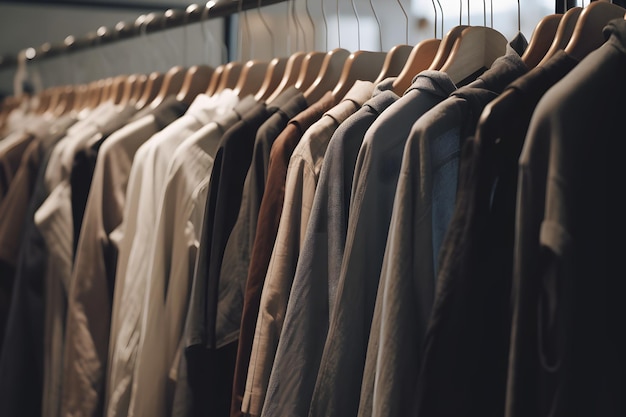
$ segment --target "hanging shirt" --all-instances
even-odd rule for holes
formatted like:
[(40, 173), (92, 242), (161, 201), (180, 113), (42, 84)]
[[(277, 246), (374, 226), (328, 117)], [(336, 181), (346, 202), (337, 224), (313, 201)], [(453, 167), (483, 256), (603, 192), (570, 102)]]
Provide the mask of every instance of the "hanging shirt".
[(623, 107), (621, 102), (626, 93), (626, 21), (621, 18), (612, 21), (603, 29), (606, 43), (588, 55), (541, 98), (533, 114), (520, 158), (515, 237), (512, 329), (505, 417), (537, 415), (579, 416), (593, 415), (618, 416), (626, 414), (626, 405), (623, 394), (625, 341), (621, 331), (625, 315), (623, 296), (626, 289), (622, 261), (609, 255), (609, 229), (619, 231), (608, 207), (616, 205), (621, 197), (615, 187), (622, 182), (618, 167), (622, 158), (616, 144), (623, 140)]
[(177, 148), (169, 165), (165, 188), (158, 213), (154, 243), (150, 256), (150, 270), (143, 315), (142, 334), (140, 344), (143, 354), (138, 357), (134, 379), (136, 390), (132, 395), (136, 400), (130, 414), (140, 416), (171, 416), (178, 363), (182, 349), (181, 342), (186, 313), (188, 309), (190, 288), (196, 259), (209, 183), (215, 154), (223, 134), (257, 103), (252, 96), (247, 96), (232, 109), (203, 127), (187, 139)]
[(242, 202), (238, 217), (225, 249), (220, 275), (220, 280), (224, 282), (223, 287), (225, 291), (220, 291), (220, 303), (218, 307), (218, 317), (220, 321), (217, 325), (225, 344), (238, 339), (243, 307), (243, 290), (247, 278), (252, 248), (255, 237), (259, 210), (263, 196), (269, 168), (270, 151), (274, 142), (287, 125), (290, 119), (305, 110), (308, 106), (303, 94), (292, 87), (296, 92), (287, 94), (294, 96), (287, 103), (279, 108), (258, 130), (255, 141), (252, 162), (247, 174), (243, 189)]
[(48, 253), (48, 257), (45, 276), (45, 312), (44, 339), (47, 343), (46, 348), (47, 361), (44, 373), (46, 380), (44, 384), (45, 396), (43, 416), (55, 416), (59, 414), (60, 392), (67, 307), (67, 299), (70, 288), (71, 271), (73, 259), (74, 235), (72, 219), (72, 207), (70, 179), (74, 156), (82, 149), (90, 146), (93, 142), (124, 125), (136, 110), (131, 106), (119, 107), (111, 106), (110, 111), (103, 113), (99, 119), (61, 140), (54, 149), (52, 157), (56, 157), (46, 169), (47, 186), (54, 186), (49, 196), (35, 214), (35, 222), (45, 240)]
[[(70, 294), (68, 304), (68, 343), (81, 345), (90, 339), (97, 349), (91, 352), (68, 345), (66, 354), (71, 354), (69, 361), (93, 360), (93, 355), (103, 355), (102, 370), (106, 365), (106, 341), (103, 348), (101, 342), (108, 339), (112, 287), (110, 288), (114, 271), (111, 265), (115, 257), (108, 236), (115, 226), (120, 223), (124, 200), (124, 194), (133, 154), (141, 143), (177, 117), (184, 110), (184, 106), (174, 100), (167, 100), (149, 116), (126, 125), (110, 135), (100, 149), (99, 160), (94, 167), (91, 195), (85, 203), (84, 218), (79, 239), (78, 248), (72, 269)], [(52, 353), (44, 387), (44, 406), (52, 413), (55, 409), (58, 416), (61, 394), (63, 330), (66, 320), (62, 314), (62, 326), (46, 327), (50, 339), (55, 338), (61, 347), (61, 354)], [(90, 383), (77, 386), (66, 394), (70, 397), (77, 396), (72, 401), (82, 404), (81, 398), (86, 398), (94, 385)], [(98, 410), (102, 407), (102, 391), (103, 375), (93, 372), (90, 377), (96, 379)], [(50, 317), (61, 314), (51, 306), (48, 313)], [(72, 187), (72, 200), (76, 198)], [(77, 209), (73, 204), (72, 211)], [(82, 319), (77, 321), (77, 315)]]
[(340, 124), (357, 111), (372, 94), (374, 86), (371, 82), (357, 81), (340, 103), (325, 113), (322, 118), (307, 130), (290, 158), (285, 187), (285, 198), (277, 235), (263, 288), (251, 356), (243, 403), (243, 411), (254, 416), (260, 415), (278, 342), (300, 248), (306, 231), (318, 180), (327, 146), (334, 132)]
[(251, 350), (253, 342), (255, 326), (258, 313), (262, 287), (265, 278), (281, 215), (285, 193), (285, 184), (290, 157), (305, 131), (335, 104), (333, 95), (329, 93), (290, 120), (288, 124), (272, 146), (265, 189), (259, 212), (254, 244), (253, 244), (249, 270), (245, 286), (244, 296), (233, 386), (231, 413), (232, 417), (242, 416), (242, 405)]
[(109, 390), (107, 394), (107, 415), (125, 415), (129, 412), (134, 380), (136, 361), (141, 352), (141, 341), (143, 329), (143, 309), (149, 276), (151, 244), (154, 240), (159, 205), (161, 201), (169, 163), (176, 148), (186, 139), (203, 126), (213, 121), (216, 116), (230, 110), (239, 101), (231, 90), (225, 90), (220, 95), (209, 97), (202, 94), (196, 97), (185, 114), (154, 135), (138, 149), (133, 160), (126, 193), (126, 201), (122, 223), (113, 234), (124, 234), (120, 241), (119, 235), (113, 237), (118, 242), (119, 254), (116, 270), (109, 349)]
[(446, 98), (455, 88), (447, 75), (436, 71), (425, 71), (416, 76), (412, 85), (403, 96), (384, 111), (367, 132), (359, 153), (355, 170), (350, 205), (347, 236), (335, 305), (331, 306), (332, 312), (329, 330), (312, 399), (310, 416), (355, 416), (358, 410), (360, 388), (374, 306), (395, 191), (399, 173), (403, 149), (413, 122), (432, 107)]
[[(495, 98), (510, 82), (527, 72), (527, 68), (516, 51), (508, 45), (506, 54), (494, 62), (491, 68), (466, 87), (462, 87), (422, 116), (413, 126), (404, 151), (400, 174), (394, 200), (392, 219), (388, 235), (368, 350), (359, 415), (392, 416), (414, 408), (417, 379), (420, 369), (422, 347), (433, 303), (438, 251), (454, 210), (457, 185), (460, 146), (474, 131), (485, 105)], [(397, 323), (390, 327), (385, 323)]]
[(262, 412), (262, 416), (307, 416), (328, 328), (331, 307), (334, 303), (348, 224), (348, 211), (355, 163), (366, 131), (383, 111), (399, 98), (391, 89), (394, 79), (390, 78), (377, 85), (371, 98), (354, 114), (346, 119), (333, 134), (326, 151), (302, 248), (298, 262), (273, 365)]
[[(22, 241), (17, 258), (11, 298), (11, 307), (8, 318), (5, 336), (12, 343), (4, 343), (0, 357), (0, 396), (3, 406), (3, 414), (9, 416), (42, 415), (42, 395), (44, 348), (44, 279), (48, 254), (45, 241), (34, 221), (35, 213), (48, 197), (49, 191), (45, 178), (51, 156), (62, 139), (58, 139), (58, 133), (51, 133), (51, 141), (42, 146), (43, 156), (39, 168), (32, 197), (25, 212), (24, 225), (21, 231)], [(83, 120), (68, 127), (64, 137), (81, 130), (78, 126), (84, 126), (87, 121)]]
[(7, 193), (11, 182), (19, 167), (22, 156), (27, 148), (34, 138), (34, 135), (27, 133), (23, 133), (14, 141), (7, 146), (3, 146), (0, 150), (0, 204), (2, 204)]
[[(13, 270), (16, 265), (22, 237), (21, 230), (23, 226), (29, 202), (34, 190), (41, 162), (46, 152), (59, 140), (64, 137), (69, 127), (76, 122), (76, 118), (69, 114), (60, 117), (45, 129), (33, 131), (34, 138), (24, 152), (19, 167), (7, 192), (5, 201), (0, 204), (0, 263)], [(1, 275), (6, 282), (10, 286), (14, 271), (6, 269)]]
[[(537, 67), (509, 85), (501, 95), (491, 103), (476, 132), (476, 139), (468, 141), (461, 160), (457, 201), (453, 217), (441, 251), (436, 296), (425, 342), (423, 365), (420, 377), (419, 412), (426, 415), (437, 414), (473, 415), (479, 410), (486, 415), (503, 415), (504, 407), (510, 336), (510, 299), (513, 265), (513, 253), (518, 161), (532, 114), (538, 101), (547, 90), (566, 75), (578, 62), (561, 51), (541, 67)], [(455, 401), (445, 400), (439, 393), (448, 392), (453, 385)], [(461, 350), (452, 347), (461, 345), (465, 347)]]
[(251, 162), (255, 137), (261, 125), (293, 96), (295, 90), (288, 90), (286, 94), (269, 106), (259, 102), (224, 134), (218, 147), (209, 185), (197, 263), (195, 268), (184, 336), (185, 361), (181, 361), (181, 366), (186, 366), (186, 380), (175, 395), (175, 415), (205, 415), (210, 412), (217, 416), (228, 415), (231, 393), (236, 343), (225, 344), (218, 323), (218, 302), (223, 282), (219, 274), (226, 244), (236, 220), (241, 203), (244, 181)]

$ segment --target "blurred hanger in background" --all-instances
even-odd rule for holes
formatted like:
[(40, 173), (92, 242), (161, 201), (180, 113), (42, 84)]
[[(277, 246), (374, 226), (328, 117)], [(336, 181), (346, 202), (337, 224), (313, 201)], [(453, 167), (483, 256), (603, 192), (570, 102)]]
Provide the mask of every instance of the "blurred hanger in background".
[[(437, 39), (437, 7), (434, 0), (432, 1), (435, 16), (434, 23), (434, 38), (421, 41), (414, 46), (401, 72), (393, 83), (393, 91), (398, 95), (403, 95), (405, 91), (409, 88), (415, 76), (422, 71), (427, 69), (433, 62), (439, 50), (441, 39)], [(441, 30), (443, 35), (443, 10), (439, 1), (437, 0), (441, 13)]]

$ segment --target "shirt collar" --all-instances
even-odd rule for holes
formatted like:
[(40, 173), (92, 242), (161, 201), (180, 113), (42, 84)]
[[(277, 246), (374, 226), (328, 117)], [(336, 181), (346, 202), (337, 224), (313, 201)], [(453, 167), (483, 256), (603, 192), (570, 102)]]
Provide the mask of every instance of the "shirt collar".
[(239, 101), (237, 94), (232, 89), (225, 89), (215, 95), (211, 96), (204, 94), (200, 94), (196, 96), (185, 114), (196, 118), (203, 125), (207, 124), (214, 120), (215, 117), (233, 108)]
[(372, 95), (374, 88), (374, 84), (371, 82), (357, 80), (341, 101), (336, 105), (325, 113), (324, 116), (328, 116), (334, 119), (339, 124), (352, 114), (366, 102)]
[(452, 92), (456, 90), (456, 86), (447, 74), (441, 71), (429, 70), (424, 70), (415, 76), (411, 85), (404, 94), (406, 94), (412, 91), (419, 90), (437, 96), (444, 98), (449, 96)]
[(528, 72), (528, 68), (521, 58), (517, 51), (508, 43), (506, 49), (506, 54), (494, 61), (490, 69), (485, 72), (466, 87), (487, 89), (498, 94), (502, 92), (509, 84)]
[(292, 86), (284, 91), (280, 94), (270, 103), (268, 103), (267, 107), (270, 112), (273, 113), (288, 104), (290, 100), (298, 95), (303, 94), (296, 88)]

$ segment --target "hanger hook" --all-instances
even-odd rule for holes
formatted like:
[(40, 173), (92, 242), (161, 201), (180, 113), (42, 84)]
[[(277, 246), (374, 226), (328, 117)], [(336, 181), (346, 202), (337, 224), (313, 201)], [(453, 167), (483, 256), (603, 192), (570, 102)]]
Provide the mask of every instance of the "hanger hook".
[[(517, 5), (518, 23), (518, 31), (521, 31), (521, 11), (520, 0), (517, 0)], [(492, 11), (492, 29), (493, 27), (493, 9)], [(491, 7), (493, 8), (493, 3), (492, 1)]]
[(486, 27), (487, 27), (486, 20), (487, 13), (486, 10), (486, 0), (483, 0), (483, 26)]
[(303, 31), (302, 32), (302, 41), (304, 45), (305, 50), (306, 48), (306, 35), (304, 31), (304, 29), (298, 17), (298, 14), (296, 8), (296, 0), (293, 0), (292, 5), (292, 16), (294, 21), (296, 32), (296, 50), (300, 50), (299, 43), (299, 30)]
[(291, 40), (292, 36), (291, 32), (291, 28), (290, 3), (293, 0), (287, 0), (286, 2), (287, 6), (286, 11), (286, 25), (287, 33), (286, 46), (287, 54), (290, 54), (292, 50), (291, 45)]
[(321, 3), (321, 10), (323, 18), (323, 20), (325, 28), (325, 50), (328, 51), (328, 28), (327, 17), (325, 11), (324, 4), (324, 0), (322, 0)]
[[(312, 50), (315, 49), (315, 41), (316, 35), (314, 22), (312, 18), (312, 16), (309, 9), (308, 0), (305, 0), (305, 8), (308, 19), (311, 25), (311, 26), (313, 33), (313, 38), (312, 36), (313, 42), (313, 46)], [(304, 29), (303, 32), (304, 34)], [(305, 38), (306, 40), (306, 35)]]
[(338, 38), (338, 42), (340, 48), (341, 46), (341, 32), (340, 27), (339, 8), (339, 0), (336, 0), (336, 16), (337, 20)]
[(376, 20), (378, 28), (379, 36), (379, 40), (380, 50), (382, 51), (383, 46), (382, 45), (382, 33), (380, 21), (373, 4), (372, 0), (370, 0), (370, 6), (373, 12), (375, 20)]
[(459, 0), (460, 7), (459, 14), (459, 27), (462, 23), (462, 14), (463, 0)]
[(272, 45), (272, 53), (273, 57), (276, 57), (275, 42), (275, 40), (273, 32), (263, 16), (263, 14), (261, 11), (261, 6), (262, 0), (258, 0), (257, 7), (258, 14), (261, 21), (266, 28), (270, 36), (270, 40)]
[(441, 39), (443, 39), (444, 33), (444, 14), (442, 6), (440, 0), (436, 0), (440, 10), (441, 18)]
[[(240, 50), (239, 52), (240, 60), (244, 59), (243, 49), (244, 49), (243, 35), (243, 31), (246, 30), (246, 35), (247, 45), (250, 51), (247, 56), (251, 56), (251, 39), (249, 23), (247, 16), (247, 12), (243, 10), (243, 0), (239, 0), (238, 5), (238, 18), (241, 22), (242, 13), (243, 11), (243, 18), (244, 22), (243, 27), (241, 30), (241, 35), (238, 41), (238, 45), (240, 45)], [(242, 27), (241, 23), (239, 26)]]
[[(254, 54), (253, 49), (249, 19), (248, 18), (247, 10), (242, 10), (244, 22), (244, 27), (246, 36), (247, 46), (247, 55), (246, 55), (248, 59), (251, 59)], [(242, 47), (242, 54), (243, 52), (243, 45)], [(243, 54), (242, 55), (242, 59), (244, 59)], [(243, 3), (243, 0), (241, 0), (241, 3)]]
[(189, 66), (188, 53), (188, 37), (189, 17), (193, 10), (193, 6), (195, 7), (196, 5), (190, 5), (185, 11), (183, 19), (184, 23), (183, 28), (183, 61), (185, 66)]
[(357, 50), (361, 50), (360, 41), (361, 37), (360, 36), (360, 21), (355, 4), (354, 0), (351, 0), (352, 7), (354, 12), (357, 23)]
[[(210, 15), (210, 11), (216, 4), (216, 0), (209, 0), (206, 4), (201, 16), (200, 24), (205, 42), (210, 39), (214, 45), (218, 43), (213, 35), (210, 30), (206, 27), (205, 22), (209, 19)], [(228, 49), (226, 45), (223, 41), (219, 41), (219, 47), (221, 51), (221, 59), (220, 63), (226, 63), (228, 60)], [(206, 48), (205, 50), (207, 54), (206, 58), (206, 62), (209, 62), (209, 48)]]
[(407, 45), (409, 43), (408, 38), (409, 38), (408, 21), (408, 15), (405, 9), (402, 4), (401, 0), (397, 0), (399, 6), (405, 18), (405, 40)]
[(468, 27), (470, 24), (470, 0), (467, 0), (467, 15)]
[(434, 11), (435, 18), (434, 19), (434, 38), (438, 37), (437, 36), (437, 25), (438, 15), (436, 6), (434, 0), (431, 0), (431, 1)]

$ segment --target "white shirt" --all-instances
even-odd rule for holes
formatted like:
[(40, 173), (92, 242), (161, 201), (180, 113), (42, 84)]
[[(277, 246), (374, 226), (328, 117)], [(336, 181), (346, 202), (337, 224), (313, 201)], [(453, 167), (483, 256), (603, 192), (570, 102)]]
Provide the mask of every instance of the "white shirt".
[[(137, 360), (131, 404), (129, 415), (155, 417), (169, 415), (168, 404), (172, 404), (174, 390), (168, 390), (166, 386), (175, 384), (179, 358), (182, 353), (181, 343), (199, 242), (201, 234), (210, 176), (220, 139), (226, 130), (240, 120), (240, 113), (230, 110), (215, 121), (205, 126), (182, 143), (176, 150), (168, 170), (168, 176), (160, 207), (153, 249), (150, 258), (151, 266), (144, 305), (142, 332), (140, 343), (141, 354)], [(251, 97), (251, 105), (256, 102)]]
[(231, 90), (226, 90), (219, 95), (211, 97), (202, 94), (197, 96), (185, 114), (148, 140), (136, 153), (130, 175), (123, 221), (121, 228), (123, 235), (119, 244), (119, 250), (111, 328), (111, 340), (115, 342), (109, 345), (109, 383), (107, 395), (108, 401), (106, 412), (108, 416), (118, 416), (127, 415), (131, 401), (131, 395), (137, 358), (143, 354), (140, 344), (142, 329), (145, 297), (150, 270), (152, 243), (156, 237), (155, 226), (166, 180), (168, 166), (176, 149), (180, 144), (203, 126), (212, 122), (216, 116), (230, 110), (238, 100)]

